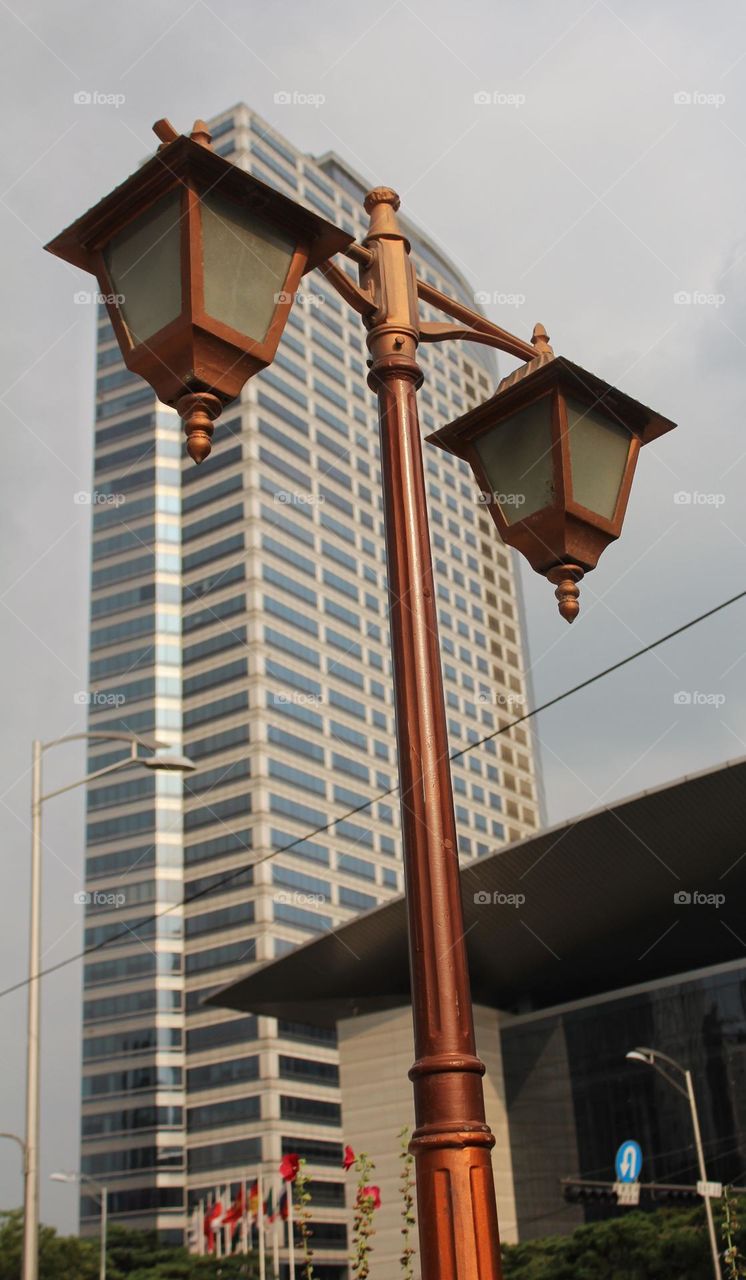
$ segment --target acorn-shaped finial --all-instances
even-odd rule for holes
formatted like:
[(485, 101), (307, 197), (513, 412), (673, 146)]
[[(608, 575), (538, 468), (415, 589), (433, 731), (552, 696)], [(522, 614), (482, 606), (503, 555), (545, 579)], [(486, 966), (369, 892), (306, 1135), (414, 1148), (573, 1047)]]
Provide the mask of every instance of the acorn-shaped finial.
[(584, 575), (584, 571), (580, 566), (572, 564), (557, 565), (547, 573), (547, 579), (556, 586), (555, 594), (558, 601), (558, 607), (561, 615), (568, 623), (572, 623), (578, 615), (580, 608), (578, 601), (580, 592), (577, 584)]
[(190, 393), (181, 397), (175, 406), (182, 420), (187, 439), (187, 451), (198, 465), (211, 453), (211, 439), (214, 429), (214, 420), (220, 416), (223, 406), (217, 396), (209, 393)]

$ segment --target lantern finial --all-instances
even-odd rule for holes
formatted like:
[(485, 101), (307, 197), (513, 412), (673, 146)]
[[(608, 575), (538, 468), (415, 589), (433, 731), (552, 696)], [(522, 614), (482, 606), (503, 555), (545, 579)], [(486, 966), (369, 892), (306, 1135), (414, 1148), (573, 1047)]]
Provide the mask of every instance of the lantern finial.
[(162, 148), (175, 141), (178, 136), (178, 132), (167, 118), (160, 118), (152, 127), (153, 131), (160, 141)]
[(223, 406), (218, 397), (209, 393), (187, 393), (178, 400), (175, 407), (182, 420), (187, 439), (187, 451), (198, 465), (211, 453), (211, 439), (214, 428), (214, 420), (220, 416)]
[(197, 119), (194, 124), (190, 136), (191, 140), (209, 149), (211, 148), (212, 136), (208, 126), (205, 121), (201, 119)]
[(547, 355), (555, 355), (549, 341), (549, 336), (543, 324), (537, 323), (534, 327), (531, 340), (536, 352), (536, 356)]
[(557, 598), (559, 611), (561, 615), (568, 623), (572, 623), (578, 615), (580, 607), (578, 602), (579, 592), (577, 584), (584, 576), (584, 570), (576, 564), (565, 564), (555, 566), (546, 575), (548, 580), (556, 586), (555, 594)]

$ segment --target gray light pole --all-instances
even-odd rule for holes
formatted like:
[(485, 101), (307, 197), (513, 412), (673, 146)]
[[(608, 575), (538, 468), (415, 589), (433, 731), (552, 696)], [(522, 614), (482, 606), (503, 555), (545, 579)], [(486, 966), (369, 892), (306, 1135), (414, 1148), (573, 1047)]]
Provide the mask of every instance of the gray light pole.
[[(168, 745), (160, 741), (144, 739), (130, 733), (90, 732), (70, 735), (44, 743), (36, 739), (32, 745), (31, 854), (27, 1048), (26, 1134), (24, 1148), (24, 1215), (22, 1280), (38, 1280), (39, 1169), (40, 1065), (40, 990), (39, 975), (41, 968), (41, 899), (42, 807), (44, 802), (115, 771), (134, 765), (167, 772), (189, 772), (196, 766), (184, 756), (139, 756), (138, 746), (154, 751)], [(42, 758), (45, 751), (59, 745), (81, 740), (121, 742), (130, 745), (130, 754), (72, 783), (44, 794), (42, 788)]]
[(91, 1177), (78, 1173), (56, 1173), (49, 1176), (54, 1181), (69, 1183), (85, 1184), (91, 1187), (98, 1194), (101, 1212), (100, 1221), (100, 1251), (99, 1280), (106, 1280), (108, 1211), (108, 1188)]
[[(704, 1183), (708, 1182), (698, 1112), (691, 1072), (675, 1060), (660, 1051), (645, 1047), (637, 1047), (626, 1054), (628, 1060), (641, 1061), (650, 1066), (687, 1100), (689, 1104), (694, 1135), (700, 1181)], [(703, 1195), (715, 1280), (721, 1280), (720, 1257), (715, 1229), (710, 1195)], [(677, 1071), (684, 1079), (684, 1085), (670, 1075), (666, 1067)]]

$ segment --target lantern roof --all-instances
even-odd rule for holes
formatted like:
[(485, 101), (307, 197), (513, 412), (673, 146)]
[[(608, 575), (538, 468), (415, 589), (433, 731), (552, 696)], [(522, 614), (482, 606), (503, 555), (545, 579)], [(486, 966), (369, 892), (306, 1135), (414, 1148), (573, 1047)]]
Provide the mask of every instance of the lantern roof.
[(576, 393), (625, 427), (640, 439), (642, 444), (647, 444), (674, 428), (676, 424), (624, 393), (605, 380), (589, 372), (565, 357), (542, 354), (502, 379), (495, 393), (485, 401), (426, 437), (427, 441), (459, 456), (464, 447), (491, 425), (523, 407), (530, 400), (559, 383), (569, 393)]
[(309, 253), (304, 274), (352, 244), (354, 238), (330, 222), (292, 200), (215, 152), (206, 144), (180, 134), (174, 140), (163, 144), (145, 164), (46, 245), (48, 251), (78, 267), (95, 274), (93, 254), (108, 242), (117, 231), (166, 192), (189, 178), (195, 178), (209, 190), (219, 192), (266, 219), (274, 227), (289, 231), (308, 245)]

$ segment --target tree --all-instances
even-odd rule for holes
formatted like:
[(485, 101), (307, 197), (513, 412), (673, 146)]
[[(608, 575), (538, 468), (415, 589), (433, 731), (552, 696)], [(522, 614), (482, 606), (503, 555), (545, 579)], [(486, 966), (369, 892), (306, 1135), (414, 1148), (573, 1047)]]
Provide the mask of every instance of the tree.
[[(581, 1227), (568, 1236), (547, 1237), (515, 1246), (503, 1246), (504, 1280), (598, 1280), (601, 1276), (605, 1280), (711, 1280), (712, 1265), (703, 1210), (698, 1207), (690, 1210), (664, 1209), (649, 1213), (632, 1212), (624, 1216)], [(737, 1243), (742, 1250), (746, 1244), (746, 1233), (741, 1232)]]
[[(190, 1255), (187, 1250), (160, 1242), (156, 1232), (131, 1231), (113, 1224), (109, 1229), (107, 1255), (107, 1280), (256, 1280), (258, 1269), (255, 1254), (237, 1255), (220, 1259)], [(39, 1280), (99, 1280), (99, 1243), (97, 1238), (62, 1237), (51, 1227), (41, 1226), (39, 1234)], [(0, 1214), (0, 1280), (17, 1280), (21, 1270), (22, 1246), (22, 1210)]]

